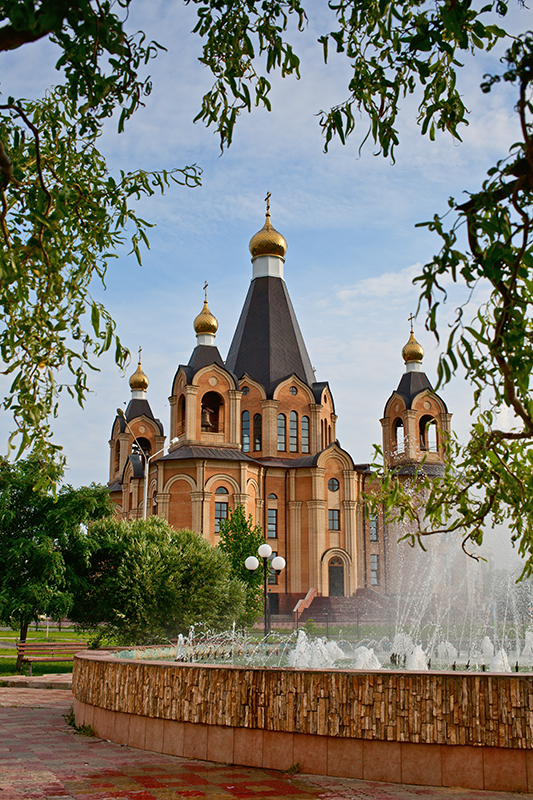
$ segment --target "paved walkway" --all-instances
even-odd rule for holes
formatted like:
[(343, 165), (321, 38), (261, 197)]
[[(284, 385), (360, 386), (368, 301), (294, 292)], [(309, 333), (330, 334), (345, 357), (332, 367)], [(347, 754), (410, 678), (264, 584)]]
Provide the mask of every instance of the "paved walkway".
[(533, 798), (533, 795), (376, 783), (348, 779), (301, 775), (292, 776), (279, 772), (216, 764), (161, 755), (118, 745), (96, 738), (79, 735), (62, 718), (72, 704), (72, 694), (69, 690), (0, 687), (0, 800), (110, 800), (118, 797), (133, 800), (187, 800), (192, 797), (210, 800), (439, 800), (509, 800), (513, 798)]
[(39, 676), (32, 676), (32, 677), (21, 675), (8, 676), (3, 679), (0, 678), (0, 687), (43, 689), (66, 689), (70, 690), (72, 687), (72, 673), (55, 673)]

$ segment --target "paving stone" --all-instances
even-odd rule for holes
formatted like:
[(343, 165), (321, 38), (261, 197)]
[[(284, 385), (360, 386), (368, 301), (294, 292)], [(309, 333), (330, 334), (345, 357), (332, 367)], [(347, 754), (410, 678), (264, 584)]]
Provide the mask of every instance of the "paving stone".
[(0, 800), (133, 800), (179, 800), (187, 798), (206, 798), (210, 800), (368, 800), (490, 800), (533, 799), (533, 795), (381, 783), (323, 776), (293, 775), (274, 771), (209, 763), (152, 753), (77, 734), (63, 719), (73, 701), (72, 692), (62, 689), (0, 687)]

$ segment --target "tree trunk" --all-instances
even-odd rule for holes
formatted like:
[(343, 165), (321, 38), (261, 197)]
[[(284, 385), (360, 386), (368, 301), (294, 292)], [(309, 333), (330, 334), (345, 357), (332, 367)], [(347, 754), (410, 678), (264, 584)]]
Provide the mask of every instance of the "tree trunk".
[[(19, 642), (22, 643), (26, 642), (27, 634), (29, 625), (29, 621), (21, 617), (20, 630), (20, 635)], [(21, 671), (22, 667), (22, 657), (20, 653), (18, 653), (17, 660), (15, 667), (15, 671)]]

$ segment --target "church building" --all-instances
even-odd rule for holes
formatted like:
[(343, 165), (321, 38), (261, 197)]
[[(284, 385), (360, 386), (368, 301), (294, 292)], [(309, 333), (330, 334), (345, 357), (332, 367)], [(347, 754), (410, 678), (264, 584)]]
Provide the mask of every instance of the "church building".
[[(385, 593), (392, 591), (392, 577), (387, 567), (387, 533), (380, 518), (367, 519), (361, 499), (372, 477), (368, 464), (357, 464), (337, 441), (335, 403), (328, 382), (317, 383), (283, 275), (287, 245), (284, 237), (272, 226), (268, 199), (265, 224), (251, 239), (252, 279), (227, 357), (223, 359), (215, 343), (218, 321), (209, 309), (206, 290), (203, 308), (194, 321), (196, 344), (187, 363), (178, 365), (171, 383), (168, 439), (147, 398), (148, 380), (140, 363), (130, 379), (131, 399), (124, 415), (116, 417), (111, 430), (109, 492), (123, 520), (142, 518), (147, 470), (147, 515), (162, 515), (173, 527), (194, 529), (216, 546), (221, 522), (240, 503), (261, 528), (275, 555), (283, 555), (288, 565), (278, 577), (273, 570), (269, 578), (272, 612), (291, 612), (295, 602), (313, 590), (319, 596), (352, 596), (362, 589)], [(386, 405), (382, 425), (385, 458), (408, 476), (424, 458), (424, 469), (437, 470), (442, 467), (441, 437), (449, 430), (450, 416), (422, 369), (423, 351), (411, 330), (411, 336), (403, 351), (406, 371)]]

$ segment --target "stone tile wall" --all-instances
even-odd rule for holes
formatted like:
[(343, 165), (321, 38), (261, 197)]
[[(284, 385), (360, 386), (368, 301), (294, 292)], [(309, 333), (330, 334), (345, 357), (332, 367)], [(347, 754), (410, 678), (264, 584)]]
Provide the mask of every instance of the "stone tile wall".
[(419, 744), (496, 747), (523, 750), (533, 749), (533, 677), (522, 674), (499, 675), (484, 673), (381, 671), (369, 672), (330, 670), (325, 671), (228, 667), (125, 660), (102, 654), (85, 652), (74, 659), (73, 694), (82, 703), (120, 713), (189, 723), (350, 739)]
[(533, 792), (533, 750), (514, 750), (509, 748), (435, 745), (354, 739), (190, 723), (110, 711), (74, 700), (76, 724), (91, 725), (101, 738), (143, 749), (181, 757), (270, 769), (287, 770), (293, 767), (304, 773), (427, 786), (450, 786), (481, 790), (517, 792)]

